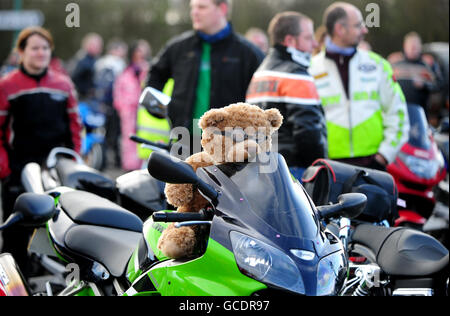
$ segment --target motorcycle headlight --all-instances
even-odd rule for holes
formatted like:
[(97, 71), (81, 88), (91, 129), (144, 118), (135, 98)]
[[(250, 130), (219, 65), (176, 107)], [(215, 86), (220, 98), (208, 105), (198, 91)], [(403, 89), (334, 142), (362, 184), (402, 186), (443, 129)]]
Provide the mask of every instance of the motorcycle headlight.
[(316, 292), (317, 296), (324, 296), (337, 295), (340, 291), (344, 284), (347, 272), (347, 266), (345, 258), (343, 252), (337, 252), (326, 257), (322, 259), (319, 263), (317, 273), (317, 290)]
[(440, 159), (435, 159), (431, 160), (423, 159), (413, 156), (407, 155), (403, 153), (399, 153), (399, 157), (413, 173), (420, 177), (424, 179), (433, 179), (441, 167)]
[(237, 232), (232, 231), (230, 235), (233, 250), (239, 269), (245, 274), (258, 281), (295, 292), (301, 294), (305, 294), (305, 289), (303, 280), (295, 262), (291, 258), (281, 251), (261, 241)]

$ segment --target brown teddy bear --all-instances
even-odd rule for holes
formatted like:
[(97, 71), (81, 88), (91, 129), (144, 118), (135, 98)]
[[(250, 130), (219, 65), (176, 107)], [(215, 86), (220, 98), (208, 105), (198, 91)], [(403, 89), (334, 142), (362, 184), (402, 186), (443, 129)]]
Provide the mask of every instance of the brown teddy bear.
[[(260, 153), (266, 153), (271, 150), (272, 142), (272, 134), (280, 128), (283, 118), (278, 109), (270, 109), (265, 111), (256, 106), (243, 103), (238, 103), (219, 109), (213, 109), (205, 113), (199, 121), (199, 126), (202, 130), (202, 139), (201, 143), (204, 151), (191, 156), (186, 161), (195, 171), (199, 168), (231, 162), (242, 162), (251, 161)], [(166, 257), (177, 259), (193, 255), (195, 250), (200, 232), (199, 226), (192, 226), (177, 228), (172, 223), (163, 233), (158, 242), (158, 247)], [(165, 191), (168, 202), (177, 208), (177, 212), (197, 212), (209, 205), (208, 201), (190, 184), (167, 184)]]

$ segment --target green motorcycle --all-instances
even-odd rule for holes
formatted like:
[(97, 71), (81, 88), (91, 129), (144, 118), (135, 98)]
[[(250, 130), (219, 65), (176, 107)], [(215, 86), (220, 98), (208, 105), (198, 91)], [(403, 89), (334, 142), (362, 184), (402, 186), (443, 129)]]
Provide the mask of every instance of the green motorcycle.
[[(261, 163), (235, 163), (203, 168), (194, 173), (190, 166), (165, 154), (154, 152), (149, 159), (148, 170), (155, 179), (170, 183), (193, 183), (210, 203), (210, 207), (197, 214), (183, 214), (166, 211), (155, 213), (144, 223), (135, 215), (109, 201), (86, 192), (67, 190), (54, 200), (47, 195), (25, 194), (17, 199), (15, 212), (2, 228), (15, 224), (39, 227), (29, 249), (57, 257), (68, 266), (65, 288), (57, 291), (48, 283), (47, 295), (55, 293), (62, 296), (106, 295), (135, 296), (245, 296), (284, 293), (303, 295), (337, 295), (343, 289), (348, 269), (348, 261), (341, 241), (321, 224), (321, 220), (336, 216), (355, 217), (361, 212), (366, 202), (365, 196), (360, 194), (348, 194), (341, 196), (338, 204), (327, 206), (318, 211), (301, 185), (293, 180), (281, 155), (271, 154), (270, 163), (278, 164), (275, 171), (266, 174)], [(167, 259), (157, 248), (158, 239), (170, 221), (179, 226), (196, 225), (202, 226), (204, 238), (198, 243), (198, 250), (193, 257), (176, 260)]]

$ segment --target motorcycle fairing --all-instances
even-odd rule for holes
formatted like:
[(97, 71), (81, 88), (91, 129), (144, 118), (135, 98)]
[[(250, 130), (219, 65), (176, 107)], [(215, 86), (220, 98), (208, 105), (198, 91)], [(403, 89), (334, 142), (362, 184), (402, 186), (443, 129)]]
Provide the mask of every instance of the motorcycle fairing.
[[(216, 241), (229, 250), (233, 251), (229, 235), (232, 230), (259, 240), (272, 246), (281, 249), (295, 261), (298, 266), (306, 285), (306, 295), (316, 295), (317, 273), (320, 260), (331, 254), (341, 251), (342, 245), (335, 236), (322, 230), (315, 211), (315, 207), (299, 183), (292, 180), (284, 158), (278, 154), (271, 154), (271, 159), (275, 160), (277, 167), (273, 172), (265, 173), (260, 163), (234, 163), (197, 169), (197, 175), (203, 180), (220, 192), (216, 207), (216, 215), (212, 222), (210, 238)], [(292, 254), (291, 250), (306, 250), (315, 254), (315, 258), (309, 261), (302, 260)]]

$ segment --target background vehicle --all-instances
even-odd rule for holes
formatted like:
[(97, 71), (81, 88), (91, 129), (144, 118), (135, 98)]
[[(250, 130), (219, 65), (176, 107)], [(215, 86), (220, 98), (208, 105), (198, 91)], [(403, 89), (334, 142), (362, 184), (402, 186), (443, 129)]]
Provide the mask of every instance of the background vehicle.
[[(334, 201), (338, 195), (349, 192), (359, 192), (367, 195), (367, 204), (360, 216), (351, 220), (337, 217), (324, 222), (330, 230), (342, 240), (350, 261), (348, 279), (340, 295), (369, 296), (406, 296), (415, 295), (426, 296), (446, 294), (446, 283), (448, 279), (448, 250), (437, 240), (431, 236), (415, 230), (402, 227), (393, 228), (389, 227), (396, 220), (397, 196), (397, 190), (393, 177), (387, 173), (328, 160), (319, 160), (306, 170), (303, 179), (306, 190), (315, 202), (320, 201), (321, 205)], [(318, 210), (323, 210), (324, 206), (319, 206)]]
[(151, 177), (146, 170), (137, 170), (121, 176), (114, 180), (97, 170), (86, 165), (77, 153), (67, 148), (55, 148), (49, 155), (46, 165), (42, 167), (34, 163), (27, 164), (22, 172), (22, 183), (27, 192), (38, 193), (42, 193), (50, 191), (62, 186), (76, 190), (89, 192), (109, 200), (120, 205), (124, 208), (139, 216), (143, 220), (147, 219), (152, 213), (152, 212), (167, 208), (164, 192), (164, 184)]
[(104, 152), (105, 130), (106, 116), (102, 111), (99, 103), (94, 101), (90, 101), (88, 102), (79, 102), (79, 109), (80, 115), (84, 128), (84, 136), (82, 140), (82, 147), (81, 151), (83, 158), (89, 166), (100, 171), (104, 166), (106, 157)]
[(418, 105), (408, 104), (408, 112), (411, 126), (409, 140), (402, 148), (395, 161), (387, 167), (388, 172), (394, 177), (398, 188), (400, 198), (407, 203), (399, 210), (400, 218), (396, 220), (396, 225), (407, 225), (421, 229), (426, 220), (430, 217), (436, 203), (436, 201), (433, 190), (445, 177), (446, 173), (444, 158), (435, 141), (427, 122), (423, 108)]
[[(164, 184), (150, 176), (145, 169), (131, 172), (121, 176), (114, 180), (97, 170), (96, 166), (86, 165), (78, 154), (70, 149), (62, 148), (55, 148), (49, 155), (46, 165), (42, 167), (35, 164), (30, 164), (25, 167), (22, 176), (22, 181), (27, 192), (41, 193), (62, 186), (93, 193), (116, 203), (136, 214), (143, 220), (147, 219), (154, 211), (168, 208), (164, 193)], [(148, 87), (143, 92), (138, 103), (146, 113), (145, 120), (148, 123), (162, 124), (166, 115), (167, 105), (171, 98), (152, 88)], [(130, 138), (145, 149), (141, 153), (148, 158), (152, 151), (162, 151), (168, 153), (172, 145), (172, 141), (166, 142), (161, 140), (160, 135), (153, 128), (151, 132), (140, 126), (140, 137), (133, 134)], [(93, 160), (99, 163), (103, 156), (102, 145), (104, 137), (93, 133), (88, 133), (84, 139), (83, 146), (83, 153), (91, 152)], [(103, 126), (105, 117), (100, 113), (94, 113), (90, 105), (84, 103), (79, 106), (85, 125), (90, 125), (95, 132), (94, 126)]]

